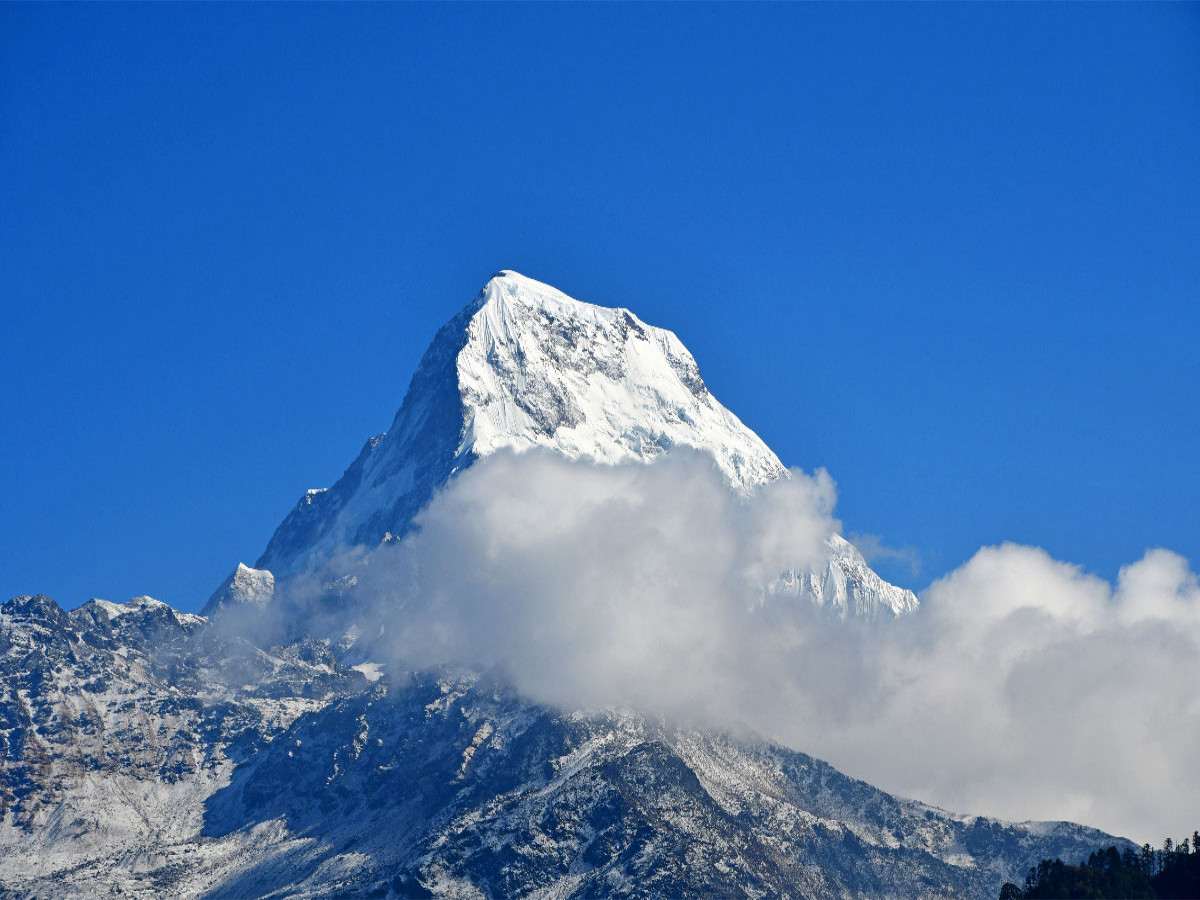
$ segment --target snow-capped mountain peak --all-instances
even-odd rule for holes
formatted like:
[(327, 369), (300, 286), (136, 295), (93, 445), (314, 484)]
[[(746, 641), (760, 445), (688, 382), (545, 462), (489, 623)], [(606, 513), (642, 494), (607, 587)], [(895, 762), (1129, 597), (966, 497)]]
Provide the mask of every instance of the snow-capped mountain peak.
[[(709, 392), (692, 355), (672, 332), (646, 324), (628, 309), (603, 307), (575, 299), (550, 286), (507, 269), (494, 275), (475, 298), (440, 330), (426, 352), (389, 431), (368, 440), (358, 458), (330, 490), (307, 492), (276, 532), (256, 567), (282, 577), (320, 565), (342, 547), (371, 546), (409, 531), (414, 516), (456, 472), (497, 451), (543, 448), (568, 458), (607, 464), (650, 461), (678, 446), (707, 453), (735, 490), (746, 492), (788, 474), (787, 470), (767, 445)], [(785, 574), (773, 593), (804, 597), (840, 615), (900, 614), (917, 607), (916, 597), (876, 576), (852, 545), (840, 538), (831, 541), (825, 569)]]
[(707, 391), (694, 358), (672, 332), (645, 324), (627, 309), (603, 307), (579, 301), (547, 285), (509, 270), (493, 276), (473, 301), (440, 330), (424, 356), (389, 432), (369, 440), (358, 458), (333, 489), (307, 493), (279, 529), (255, 567), (284, 575), (318, 564), (340, 546), (375, 545), (387, 535), (405, 534), (414, 515), (453, 473), (504, 447), (518, 452), (541, 446), (572, 459), (584, 458), (607, 464), (633, 460), (648, 461), (678, 445), (707, 452), (736, 489), (748, 490), (787, 473), (773, 452)]

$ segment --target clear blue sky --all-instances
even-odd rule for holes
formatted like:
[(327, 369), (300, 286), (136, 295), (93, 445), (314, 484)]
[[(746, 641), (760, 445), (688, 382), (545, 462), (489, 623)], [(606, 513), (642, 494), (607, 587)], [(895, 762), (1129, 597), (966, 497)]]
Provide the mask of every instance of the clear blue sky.
[(676, 331), (697, 357), (711, 389), (791, 465), (827, 467), (838, 481), (846, 527), (916, 550), (922, 570), (882, 561), (881, 572), (918, 589), (993, 541), (1029, 542), (1107, 577), (1157, 544), (1200, 560), (1200, 309), (1200, 6), (1183, 4), (1019, 5), (1, 5), (0, 33), (0, 595), (45, 591), (65, 606), (144, 593), (195, 610), (238, 560), (252, 562), (304, 489), (333, 483), (370, 434), (387, 428), (431, 334), (498, 269), (511, 268)]

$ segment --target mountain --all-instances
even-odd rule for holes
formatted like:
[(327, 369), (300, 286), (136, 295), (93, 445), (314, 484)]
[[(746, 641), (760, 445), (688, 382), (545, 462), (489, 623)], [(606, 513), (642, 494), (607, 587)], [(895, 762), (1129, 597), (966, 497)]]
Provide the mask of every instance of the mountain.
[[(334, 488), (308, 494), (276, 532), (256, 569), (240, 564), (196, 617), (144, 596), (120, 605), (97, 599), (67, 613), (46, 596), (20, 596), (0, 606), (0, 897), (74, 898), (116, 894), (130, 898), (405, 897), (962, 897), (992, 900), (1001, 885), (1045, 857), (1077, 858), (1121, 840), (1071, 823), (1012, 823), (952, 813), (885, 793), (804, 754), (749, 734), (699, 728), (626, 709), (558, 709), (523, 698), (497, 671), (412, 670), (364, 657), (371, 645), (320, 641), (302, 632), (324, 632), (314, 611), (286, 605), (291, 585), (315, 573), (331, 577), (323, 598), (338, 611), (355, 598), (355, 575), (320, 570), (342, 545), (373, 547), (410, 531), (414, 514), (457, 472), (501, 448), (543, 447), (571, 458), (649, 461), (676, 446), (707, 453), (735, 491), (749, 493), (788, 473), (768, 448), (708, 393), (693, 359), (672, 334), (646, 325), (626, 311), (592, 306), (506, 271), (437, 334), (388, 433), (372, 439)], [(767, 593), (804, 599), (844, 616), (871, 618), (912, 611), (917, 598), (879, 578), (853, 546), (835, 534), (824, 566), (782, 574)], [(261, 622), (296, 612), (278, 643)]]
[[(745, 493), (789, 474), (775, 454), (707, 389), (694, 358), (672, 332), (645, 324), (627, 309), (602, 307), (579, 301), (551, 287), (509, 270), (492, 277), (477, 297), (439, 331), (424, 356), (389, 431), (371, 438), (343, 476), (329, 490), (308, 490), (271, 539), (255, 567), (283, 577), (318, 567), (342, 547), (374, 546), (408, 533), (415, 515), (454, 474), (502, 448), (520, 451), (540, 446), (570, 459), (588, 459), (602, 464), (651, 461), (677, 446), (707, 453), (735, 490)], [(857, 549), (839, 535), (830, 539), (827, 565), (816, 569), (783, 573), (773, 592), (800, 596), (841, 615), (870, 617), (908, 613), (917, 607), (916, 595), (887, 583), (870, 569)]]

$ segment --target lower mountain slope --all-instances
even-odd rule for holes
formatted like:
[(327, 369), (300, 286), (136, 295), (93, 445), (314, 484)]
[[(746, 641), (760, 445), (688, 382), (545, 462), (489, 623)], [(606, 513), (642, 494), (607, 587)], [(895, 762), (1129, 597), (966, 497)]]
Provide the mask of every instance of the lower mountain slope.
[(95, 601), (67, 614), (41, 596), (0, 606), (0, 664), (3, 668), (0, 852), (0, 896), (79, 897), (119, 892), (128, 897), (652, 897), (995, 897), (1000, 885), (1044, 857), (1078, 857), (1114, 839), (1071, 823), (1013, 824), (947, 812), (886, 794), (808, 756), (744, 735), (684, 727), (625, 711), (569, 712), (529, 704), (494, 678), (462, 672), (411, 673), (373, 681), (341, 665), (325, 645), (306, 641), (262, 651), (200, 617), (182, 615), (148, 598), (121, 605)]
[[(1014, 866), (1052, 846), (1072, 855), (1108, 839), (1102, 833), (1072, 825), (1014, 825), (976, 817), (958, 817), (924, 804), (892, 797), (811, 757), (752, 738), (681, 727), (628, 712), (564, 713), (525, 704), (491, 681), (459, 674), (415, 678), (404, 686), (337, 701), (321, 712), (299, 719), (209, 800), (206, 834), (217, 838), (272, 821), (286, 821), (297, 836), (314, 838), (282, 859), (269, 860), (220, 887), (234, 896), (299, 891), (288, 879), (294, 870), (358, 870), (357, 881), (384, 896), (422, 888), (445, 896), (993, 897)], [(353, 734), (349, 747), (334, 736)]]

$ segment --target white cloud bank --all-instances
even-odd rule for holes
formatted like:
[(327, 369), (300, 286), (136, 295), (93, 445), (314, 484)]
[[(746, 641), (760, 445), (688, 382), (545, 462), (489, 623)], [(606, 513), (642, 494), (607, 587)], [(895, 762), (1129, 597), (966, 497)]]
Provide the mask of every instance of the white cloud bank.
[(1071, 819), (1152, 843), (1193, 831), (1200, 808), (1200, 586), (1185, 559), (1159, 549), (1123, 569), (1115, 586), (1027, 546), (991, 546), (926, 590), (916, 615), (870, 627), (834, 621), (805, 604), (761, 589), (781, 572), (821, 561), (825, 537), (839, 526), (832, 514), (836, 493), (828, 475), (797, 473), (747, 499), (732, 494), (704, 456), (674, 453), (656, 464), (600, 467), (532, 452), (496, 454), (461, 474), (420, 516), (420, 533), (374, 554), (360, 579), (360, 595), (378, 598), (395, 664), (415, 667), (446, 663), (504, 666), (520, 690), (539, 701), (571, 707), (628, 705), (713, 725), (743, 724), (887, 789), (956, 810), (1019, 819)]

